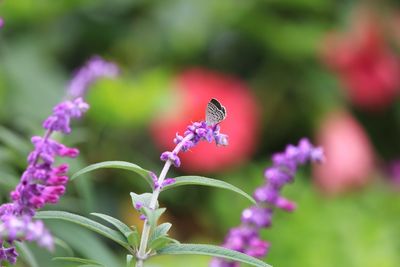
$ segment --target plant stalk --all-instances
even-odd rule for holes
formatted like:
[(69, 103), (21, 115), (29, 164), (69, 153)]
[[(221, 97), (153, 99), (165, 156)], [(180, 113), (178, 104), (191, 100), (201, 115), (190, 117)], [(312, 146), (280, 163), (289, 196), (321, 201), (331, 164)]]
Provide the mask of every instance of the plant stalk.
[[(146, 218), (143, 227), (140, 244), (139, 249), (137, 255), (136, 267), (143, 267), (145, 261), (147, 257), (146, 250), (150, 234), (151, 228)], [(155, 188), (152, 194), (151, 200), (150, 201), (149, 208), (153, 210), (156, 208), (158, 197), (161, 191), (162, 184), (165, 179), (168, 172), (172, 164), (171, 160), (167, 160), (158, 178), (159, 187)], [(175, 147), (172, 153), (178, 154), (185, 143), (193, 138), (195, 134), (190, 134), (185, 136), (181, 142)]]

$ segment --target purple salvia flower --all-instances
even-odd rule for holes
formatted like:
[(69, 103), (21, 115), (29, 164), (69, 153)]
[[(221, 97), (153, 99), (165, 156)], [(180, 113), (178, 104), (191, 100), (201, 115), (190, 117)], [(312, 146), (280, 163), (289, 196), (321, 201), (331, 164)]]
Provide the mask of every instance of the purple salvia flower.
[(156, 174), (152, 172), (150, 172), (150, 176), (151, 176), (153, 182), (153, 186), (155, 189), (159, 187), (158, 178)]
[(14, 242), (16, 240), (22, 240), (33, 241), (37, 242), (40, 246), (44, 247), (50, 250), (54, 249), (53, 239), (50, 233), (44, 226), (43, 222), (39, 220), (34, 221), (31, 216), (19, 216), (9, 215), (1, 219), (5, 222), (0, 224), (0, 231), (1, 235), (0, 238), (10, 243)]
[[(94, 57), (85, 67), (80, 70), (75, 78), (71, 81), (69, 93), (73, 98), (62, 102), (55, 106), (52, 114), (43, 123), (43, 128), (47, 130), (44, 137), (35, 136), (31, 138), (35, 149), (28, 156), (28, 166), (22, 175), (20, 182), (10, 194), (13, 203), (7, 203), (0, 206), (0, 260), (15, 264), (18, 255), (13, 245), (14, 241), (35, 241), (41, 246), (51, 250), (53, 246), (53, 239), (50, 233), (44, 226), (42, 221), (33, 219), (36, 210), (47, 204), (53, 204), (58, 202), (60, 197), (65, 193), (65, 186), (68, 180), (66, 174), (68, 170), (68, 164), (54, 165), (56, 157), (76, 157), (79, 153), (78, 149), (68, 147), (50, 138), (53, 132), (60, 132), (66, 134), (71, 132), (70, 124), (71, 119), (79, 118), (88, 110), (89, 106), (81, 97), (85, 92), (88, 86), (96, 79), (102, 76), (116, 76), (117, 68), (114, 64), (103, 61), (100, 57)], [(5, 247), (5, 241), (10, 245)]]
[(270, 244), (259, 237), (254, 237), (248, 242), (248, 246), (244, 253), (245, 253), (253, 257), (260, 258), (264, 257), (267, 253), (270, 246)]
[(259, 228), (268, 227), (271, 225), (272, 214), (272, 210), (273, 209), (256, 206), (252, 206), (252, 207), (245, 209), (242, 213), (242, 223), (252, 225), (255, 227)]
[(172, 178), (168, 178), (164, 180), (161, 187), (163, 188), (164, 187), (168, 185), (170, 185), (174, 183), (175, 183), (176, 179)]
[(67, 134), (71, 133), (70, 124), (70, 118), (80, 118), (83, 113), (87, 111), (89, 107), (87, 103), (84, 102), (82, 98), (78, 98), (72, 101), (67, 100), (55, 106), (53, 110), (53, 114), (49, 118), (44, 121), (43, 126), (46, 129), (53, 131), (58, 131)]
[(142, 203), (138, 201), (137, 203), (136, 201), (135, 208), (136, 210), (140, 210), (143, 206), (143, 203)]
[[(36, 210), (41, 208), (46, 204), (53, 204), (58, 202), (60, 197), (65, 193), (65, 185), (68, 180), (66, 173), (68, 170), (68, 165), (64, 164), (57, 166), (53, 165), (56, 157), (76, 157), (80, 151), (74, 148), (70, 148), (50, 138), (53, 132), (57, 132), (70, 133), (70, 122), (71, 118), (80, 118), (89, 106), (81, 99), (76, 99), (72, 101), (67, 100), (57, 105), (53, 110), (53, 114), (44, 121), (43, 126), (47, 131), (44, 137), (35, 136), (31, 138), (35, 149), (28, 156), (28, 166), (22, 175), (20, 182), (10, 194), (12, 202), (0, 206), (0, 260), (5, 260), (11, 263), (15, 263), (17, 254), (13, 248), (13, 242), (17, 240), (35, 241), (41, 246), (50, 249), (53, 247), (53, 239), (48, 230), (46, 230), (42, 221), (32, 219)], [(11, 246), (5, 247), (4, 241), (7, 241)]]
[[(223, 246), (249, 255), (254, 257), (261, 258), (265, 257), (268, 253), (269, 243), (260, 238), (260, 230), (271, 226), (273, 211), (274, 207), (282, 209), (289, 212), (294, 211), (296, 207), (295, 203), (281, 196), (281, 190), (283, 186), (293, 181), (299, 165), (303, 165), (309, 162), (323, 163), (324, 159), (324, 154), (322, 148), (313, 146), (307, 138), (302, 138), (297, 146), (292, 145), (288, 145), (284, 152), (274, 154), (272, 158), (273, 165), (265, 170), (264, 175), (267, 183), (255, 189), (254, 196), (257, 202), (257, 206), (253, 206), (244, 210), (241, 217), (242, 224), (238, 227), (231, 229), (225, 239)], [(238, 263), (216, 258), (210, 262), (210, 267), (239, 267)]]
[(295, 210), (297, 206), (296, 203), (289, 200), (285, 198), (280, 196), (281, 197), (278, 197), (274, 204), (275, 204), (276, 207), (284, 210), (288, 212), (291, 212)]
[(113, 78), (117, 76), (119, 72), (117, 65), (111, 62), (106, 61), (98, 56), (94, 56), (81, 68), (78, 70), (73, 78), (70, 82), (68, 88), (68, 93), (71, 98), (83, 97), (86, 93), (88, 87), (98, 79), (104, 77)]
[(15, 247), (7, 247), (1, 246), (0, 249), (0, 262), (5, 261), (6, 261), (12, 264), (15, 264), (17, 260), (18, 254)]
[[(175, 181), (175, 179), (173, 178), (167, 178), (163, 181), (161, 185), (160, 184), (158, 180), (158, 178), (156, 174), (152, 172), (150, 172), (150, 175), (153, 181), (153, 185), (154, 189), (160, 188), (161, 189), (166, 186), (174, 183)], [(168, 155), (164, 155), (166, 154), (164, 152), (160, 158), (165, 161), (169, 159)]]
[(180, 159), (175, 152), (165, 151), (167, 152), (163, 152), (160, 157), (161, 160), (164, 161), (170, 160), (173, 164), (176, 167), (180, 167), (181, 161), (180, 163)]
[[(215, 141), (216, 145), (221, 146), (228, 146), (228, 136), (220, 133), (220, 129), (219, 125), (209, 125), (204, 121), (200, 122), (195, 122), (188, 126), (186, 131), (184, 132), (184, 136), (182, 136), (177, 133), (173, 141), (179, 148), (178, 153), (180, 149), (185, 152), (197, 145), (201, 141), (206, 141), (210, 143)], [(175, 167), (179, 167), (181, 162), (176, 152), (167, 151), (162, 153), (160, 159), (164, 161), (170, 160)]]

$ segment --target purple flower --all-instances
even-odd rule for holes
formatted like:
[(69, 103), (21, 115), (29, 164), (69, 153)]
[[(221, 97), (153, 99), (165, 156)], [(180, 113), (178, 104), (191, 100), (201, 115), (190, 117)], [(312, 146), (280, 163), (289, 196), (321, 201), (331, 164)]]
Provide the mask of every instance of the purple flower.
[[(35, 149), (28, 156), (28, 166), (22, 175), (20, 182), (10, 194), (12, 202), (0, 206), (0, 260), (4, 260), (14, 264), (16, 260), (17, 254), (13, 246), (13, 242), (17, 240), (35, 241), (41, 246), (50, 249), (53, 247), (53, 240), (48, 230), (46, 230), (42, 221), (32, 219), (36, 210), (41, 208), (46, 204), (53, 204), (58, 202), (60, 197), (65, 193), (65, 185), (68, 180), (66, 173), (68, 170), (68, 164), (62, 164), (56, 167), (54, 164), (56, 157), (76, 157), (79, 153), (78, 149), (68, 147), (50, 138), (51, 133), (58, 131), (65, 133), (70, 133), (70, 122), (71, 118), (78, 118), (88, 109), (88, 105), (81, 99), (76, 99), (72, 101), (65, 101), (59, 104), (55, 107), (51, 116), (44, 121), (43, 126), (47, 131), (44, 137), (35, 136), (31, 139)], [(4, 240), (11, 245), (5, 248)]]
[(119, 72), (118, 66), (113, 63), (106, 61), (99, 56), (95, 56), (88, 60), (88, 61), (83, 67), (78, 70), (73, 78), (70, 82), (68, 88), (68, 93), (71, 98), (83, 97), (87, 91), (88, 87), (98, 79), (104, 77), (113, 78), (117, 76)]
[[(35, 149), (28, 155), (28, 166), (22, 175), (20, 182), (10, 194), (11, 198), (13, 202), (4, 204), (0, 206), (0, 260), (9, 262), (14, 264), (18, 255), (13, 246), (13, 242), (17, 240), (35, 241), (41, 246), (49, 249), (53, 249), (53, 239), (49, 232), (44, 226), (42, 221), (32, 219), (36, 210), (49, 203), (53, 204), (58, 202), (59, 198), (65, 193), (65, 185), (68, 180), (66, 173), (68, 170), (68, 164), (62, 164), (56, 167), (54, 164), (56, 157), (76, 157), (79, 153), (78, 149), (68, 147), (51, 139), (50, 136), (54, 131), (67, 132), (65, 129), (69, 129), (69, 122), (72, 117), (80, 117), (89, 106), (81, 100), (66, 101), (56, 106), (51, 116), (44, 122), (44, 128), (48, 130), (44, 137), (35, 136), (31, 138)], [(65, 118), (63, 127), (58, 127), (60, 120), (61, 117)], [(10, 246), (5, 248), (5, 240)], [(47, 122), (54, 122), (51, 124)]]
[[(1, 16), (0, 19), (0, 30), (4, 25), (4, 20)], [(1, 258), (1, 253), (0, 255), (0, 260)]]
[[(166, 186), (172, 184), (176, 181), (174, 178), (167, 178), (160, 184), (158, 180), (158, 178), (156, 174), (152, 172), (150, 172), (150, 175), (153, 181), (153, 186), (155, 189), (159, 188), (161, 189)], [(162, 156), (162, 159), (168, 160), (168, 156)]]
[(251, 225), (257, 228), (268, 227), (271, 225), (272, 214), (272, 210), (273, 209), (256, 206), (252, 206), (252, 207), (245, 209), (242, 213), (242, 223)]
[[(266, 257), (270, 244), (260, 238), (260, 230), (271, 226), (273, 211), (274, 207), (282, 209), (289, 212), (294, 211), (296, 207), (295, 203), (281, 196), (281, 190), (283, 186), (293, 181), (298, 167), (310, 161), (320, 163), (324, 161), (324, 156), (322, 148), (314, 147), (306, 138), (302, 138), (297, 146), (292, 145), (288, 145), (284, 152), (274, 154), (272, 158), (273, 165), (265, 170), (264, 174), (266, 183), (255, 190), (254, 197), (258, 204), (242, 211), (241, 226), (231, 229), (225, 238), (224, 247), (248, 254), (254, 257), (261, 258)], [(210, 264), (211, 267), (236, 267), (240, 264), (220, 259), (213, 259)]]
[(175, 167), (179, 167), (181, 162), (177, 154), (180, 150), (185, 152), (197, 145), (201, 141), (206, 141), (210, 143), (214, 141), (218, 146), (228, 146), (228, 136), (220, 133), (220, 129), (219, 125), (215, 125), (211, 126), (204, 121), (200, 122), (195, 122), (188, 126), (183, 136), (182, 136), (177, 133), (173, 141), (178, 146), (173, 152), (167, 151), (162, 153), (160, 159), (164, 161), (170, 160)]
[(163, 188), (164, 187), (168, 185), (170, 185), (176, 182), (176, 179), (172, 178), (168, 178), (164, 180), (161, 187)]
[(249, 241), (248, 246), (245, 252), (247, 254), (253, 257), (260, 258), (264, 257), (268, 252), (268, 251), (270, 244), (267, 242), (263, 240), (258, 237), (254, 237)]
[(16, 240), (22, 240), (33, 241), (37, 242), (40, 246), (44, 247), (50, 250), (54, 249), (53, 239), (50, 233), (44, 226), (43, 222), (39, 220), (34, 221), (31, 216), (26, 215), (22, 216), (9, 215), (1, 219), (5, 222), (0, 224), (0, 231), (1, 235), (0, 238), (10, 243), (14, 242)]
[(43, 128), (53, 131), (58, 131), (67, 134), (71, 132), (70, 126), (70, 122), (71, 118), (80, 118), (84, 112), (88, 111), (89, 105), (84, 102), (82, 98), (78, 98), (72, 101), (67, 100), (55, 106), (53, 110), (53, 115), (46, 119), (43, 124)]
[(139, 202), (136, 202), (135, 207), (136, 210), (140, 210), (143, 206), (143, 203)]
[(153, 182), (153, 186), (154, 188), (158, 188), (159, 187), (158, 178), (156, 174), (152, 172), (150, 172), (150, 176), (151, 176)]
[(18, 255), (13, 244), (14, 241), (33, 241), (37, 243), (41, 246), (51, 250), (53, 247), (53, 239), (50, 233), (44, 226), (43, 222), (39, 220), (32, 220), (36, 210), (41, 208), (47, 204), (53, 204), (58, 202), (60, 197), (65, 193), (65, 186), (68, 180), (66, 174), (68, 170), (68, 164), (55, 165), (55, 161), (57, 157), (67, 157), (74, 158), (79, 154), (79, 150), (74, 148), (70, 148), (50, 138), (53, 132), (58, 132), (68, 134), (71, 132), (70, 123), (72, 118), (79, 118), (88, 110), (89, 106), (81, 97), (89, 84), (99, 77), (116, 73), (116, 66), (110, 63), (105, 62), (98, 58), (93, 58), (88, 65), (80, 70), (74, 80), (72, 80), (69, 94), (78, 98), (70, 100), (65, 100), (54, 107), (53, 112), (43, 123), (43, 128), (47, 130), (44, 137), (34, 136), (31, 140), (34, 146), (34, 150), (28, 156), (28, 165), (21, 177), (20, 183), (16, 187), (10, 194), (12, 203), (7, 203), (0, 206), (0, 262), (5, 261), (15, 264)]
[(17, 260), (18, 254), (15, 248), (16, 247), (6, 247), (2, 246), (1, 248), (0, 246), (0, 262), (5, 261), (12, 263), (10, 264), (15, 264)]
[(179, 157), (178, 156), (176, 152), (165, 151), (167, 152), (163, 152), (160, 157), (161, 160), (164, 161), (170, 160), (175, 167), (180, 167), (181, 162)]

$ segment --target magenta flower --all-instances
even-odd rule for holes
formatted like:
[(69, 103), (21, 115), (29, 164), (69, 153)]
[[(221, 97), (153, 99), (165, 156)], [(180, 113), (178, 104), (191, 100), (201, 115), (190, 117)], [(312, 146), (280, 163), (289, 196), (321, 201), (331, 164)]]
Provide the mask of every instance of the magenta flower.
[[(223, 246), (249, 255), (254, 257), (261, 258), (265, 257), (268, 253), (269, 243), (260, 239), (260, 231), (271, 226), (274, 207), (290, 212), (297, 208), (295, 203), (281, 196), (281, 190), (284, 185), (293, 182), (298, 166), (303, 165), (310, 161), (320, 163), (324, 161), (324, 154), (322, 148), (313, 146), (306, 138), (300, 140), (298, 146), (288, 145), (284, 152), (273, 155), (272, 159), (273, 165), (265, 170), (264, 175), (266, 179), (266, 183), (255, 190), (254, 197), (258, 203), (254, 206), (248, 208), (243, 211), (241, 220), (242, 224), (238, 227), (231, 229), (225, 239)], [(228, 261), (216, 258), (210, 262), (210, 267), (239, 267), (238, 263)]]

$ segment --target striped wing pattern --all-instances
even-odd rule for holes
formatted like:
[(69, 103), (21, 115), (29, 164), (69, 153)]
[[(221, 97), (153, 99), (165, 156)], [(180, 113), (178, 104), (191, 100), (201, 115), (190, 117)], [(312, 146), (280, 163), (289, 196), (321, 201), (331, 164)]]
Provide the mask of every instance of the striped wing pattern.
[(221, 105), (219, 101), (213, 98), (214, 99), (211, 99), (207, 106), (206, 111), (206, 123), (209, 125), (215, 125), (219, 123), (225, 119), (226, 117), (226, 111), (225, 107)]

